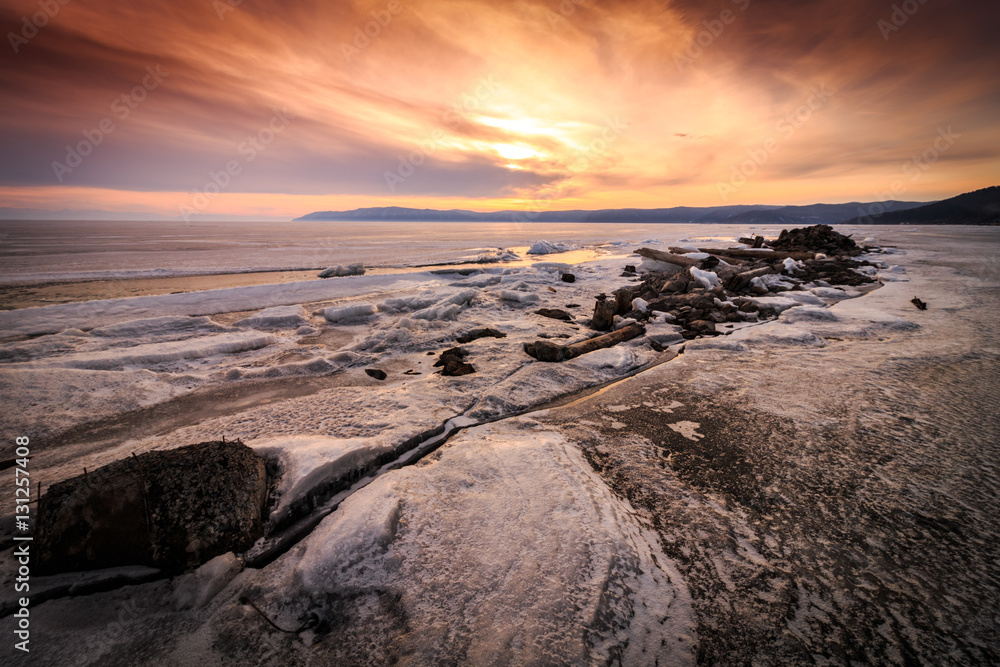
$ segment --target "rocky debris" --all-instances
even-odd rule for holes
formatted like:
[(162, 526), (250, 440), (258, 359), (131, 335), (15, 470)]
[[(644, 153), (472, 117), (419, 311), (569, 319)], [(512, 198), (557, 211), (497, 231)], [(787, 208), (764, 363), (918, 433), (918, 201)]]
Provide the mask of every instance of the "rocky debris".
[(755, 236), (751, 238), (747, 237), (737, 239), (741, 243), (749, 246), (752, 248), (761, 248), (765, 242), (765, 238), (761, 236)]
[(852, 256), (860, 254), (863, 250), (849, 237), (837, 232), (829, 225), (817, 225), (813, 226), (782, 231), (777, 239), (769, 244), (772, 249), (779, 250), (821, 253), (830, 256)]
[(482, 328), (480, 329), (475, 329), (455, 339), (459, 344), (465, 344), (481, 338), (489, 337), (501, 339), (507, 337), (507, 334), (491, 328)]
[(318, 274), (318, 278), (342, 277), (347, 276), (358, 276), (363, 275), (367, 272), (362, 264), (353, 264), (345, 266), (340, 264), (328, 268)]
[(378, 369), (365, 369), (365, 373), (369, 376), (379, 381), (383, 381), (387, 378), (387, 374), (383, 371)]
[(535, 311), (535, 314), (545, 317), (562, 321), (572, 322), (573, 318), (571, 314), (563, 310), (556, 309), (543, 308)]
[(576, 279), (576, 275), (569, 273), (561, 273), (561, 281), (568, 283), (575, 283)]
[(917, 297), (915, 297), (910, 301), (920, 310), (927, 310), (928, 307), (927, 304)]
[(38, 574), (46, 574), (141, 564), (171, 572), (188, 570), (229, 551), (245, 551), (264, 533), (263, 514), (269, 487), (265, 460), (240, 442), (204, 442), (171, 450), (150, 452), (120, 460), (49, 487), (39, 503), (36, 534)]
[(751, 299), (783, 292), (838, 285), (858, 286), (874, 282), (875, 264), (854, 259), (853, 255), (861, 252), (851, 239), (822, 225), (783, 233), (782, 250), (773, 250), (761, 236), (742, 240), (755, 248), (732, 249), (699, 248), (697, 254), (689, 248), (670, 248), (668, 252), (646, 248), (637, 249), (636, 254), (653, 261), (653, 266), (666, 268), (644, 272), (641, 282), (617, 289), (611, 298), (603, 293), (597, 297), (591, 327), (598, 331), (608, 331), (614, 327), (616, 320), (642, 322), (658, 318), (681, 327), (685, 338), (716, 334), (738, 322), (754, 322), (777, 316), (776, 312), (755, 306)]
[(616, 331), (566, 346), (561, 345), (544, 340), (524, 344), (524, 349), (527, 354), (540, 361), (547, 362), (559, 362), (569, 360), (593, 351), (613, 346), (645, 334), (646, 329), (643, 325), (636, 323), (624, 327)]
[(436, 367), (443, 367), (441, 373), (444, 376), (448, 376), (457, 377), (475, 373), (475, 368), (463, 360), (469, 354), (466, 350), (460, 347), (451, 348), (442, 352), (438, 360), (434, 365)]

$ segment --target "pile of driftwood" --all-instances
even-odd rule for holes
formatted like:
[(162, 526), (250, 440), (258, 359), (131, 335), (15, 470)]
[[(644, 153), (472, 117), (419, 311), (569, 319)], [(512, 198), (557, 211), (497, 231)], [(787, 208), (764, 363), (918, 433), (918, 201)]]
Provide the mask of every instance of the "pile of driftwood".
[(680, 326), (685, 339), (720, 334), (717, 325), (777, 317), (773, 310), (758, 305), (752, 298), (792, 290), (803, 290), (803, 285), (824, 286), (856, 286), (873, 282), (873, 278), (857, 270), (872, 263), (852, 259), (865, 250), (850, 239), (825, 225), (783, 231), (778, 239), (769, 243), (762, 237), (740, 239), (742, 248), (699, 248), (696, 256), (690, 248), (669, 248), (668, 252), (647, 248), (637, 249), (636, 254), (653, 261), (657, 268), (646, 272), (640, 283), (620, 288), (611, 295), (597, 295), (590, 327), (597, 332), (610, 332), (565, 347), (544, 340), (526, 344), (525, 352), (541, 361), (563, 361), (597, 349), (608, 347), (644, 334), (643, 322), (655, 316)]

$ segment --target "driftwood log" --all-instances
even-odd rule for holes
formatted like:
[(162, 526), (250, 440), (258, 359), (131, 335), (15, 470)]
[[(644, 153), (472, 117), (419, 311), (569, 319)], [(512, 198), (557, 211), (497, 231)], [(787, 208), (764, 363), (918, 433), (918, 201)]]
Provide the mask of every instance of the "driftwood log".
[(725, 289), (734, 292), (739, 292), (748, 286), (754, 278), (774, 273), (775, 269), (770, 266), (765, 266), (757, 269), (743, 272), (735, 275), (726, 280), (724, 285)]
[(665, 252), (648, 248), (641, 248), (635, 251), (635, 254), (651, 259), (672, 264), (679, 267), (686, 268), (697, 265), (699, 261), (683, 256), (683, 255), (670, 252)]
[(538, 341), (531, 343), (525, 343), (524, 348), (525, 352), (539, 361), (548, 362), (559, 362), (566, 361), (596, 350), (610, 347), (645, 334), (645, 327), (640, 324), (631, 324), (619, 330), (566, 346), (561, 345), (547, 341)]
[[(732, 256), (726, 256), (707, 253), (719, 260), (726, 261), (727, 263), (736, 265), (743, 264), (745, 260), (736, 258)], [(669, 249), (671, 253), (688, 253), (693, 252), (692, 250), (678, 247), (670, 247)]]
[(815, 259), (815, 253), (803, 252), (790, 252), (774, 251), (759, 249), (723, 249), (699, 248), (700, 252), (727, 257), (731, 257), (743, 259), (766, 259), (783, 260), (789, 258), (799, 261)]

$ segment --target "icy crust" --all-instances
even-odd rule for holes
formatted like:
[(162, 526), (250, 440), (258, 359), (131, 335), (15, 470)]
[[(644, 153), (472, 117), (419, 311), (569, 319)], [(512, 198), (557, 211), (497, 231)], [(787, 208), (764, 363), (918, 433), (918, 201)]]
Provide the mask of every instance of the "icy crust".
[(273, 525), (281, 524), (286, 518), (291, 508), (324, 482), (344, 478), (357, 469), (362, 469), (369, 465), (379, 456), (394, 451), (391, 442), (381, 438), (334, 438), (326, 436), (297, 435), (254, 440), (246, 443), (261, 455), (278, 462), (280, 467), (280, 481), (276, 490), (278, 501), (267, 520)]
[[(243, 573), (226, 593), (229, 599), (251, 589), (258, 604), (277, 611), (276, 623), (293, 628), (311, 614), (346, 631), (375, 622), (384, 613), (375, 605), (356, 605), (348, 618), (341, 617), (338, 600), (393, 597), (407, 624), (389, 638), (408, 664), (432, 664), (444, 657), (466, 664), (603, 664), (620, 659), (626, 664), (692, 665), (693, 625), (688, 594), (676, 571), (650, 535), (631, 518), (632, 510), (611, 494), (576, 450), (557, 433), (542, 430), (528, 419), (470, 429), (452, 440), (429, 463), (385, 475), (350, 498), (299, 546), (264, 571)], [(224, 634), (237, 659), (257, 641), (259, 622), (248, 609), (223, 603), (210, 622), (214, 634)], [(287, 651), (333, 660), (343, 648), (335, 638), (316, 631), (304, 633), (305, 642), (288, 642)]]
[(402, 290), (424, 283), (439, 281), (439, 277), (429, 273), (413, 273), (404, 277), (397, 275), (359, 276), (346, 281), (318, 280), (211, 290), (178, 294), (135, 297), (62, 304), (0, 312), (0, 339), (59, 332), (70, 328), (87, 329), (137, 320), (171, 316), (201, 316), (299, 304), (361, 295), (384, 290)]

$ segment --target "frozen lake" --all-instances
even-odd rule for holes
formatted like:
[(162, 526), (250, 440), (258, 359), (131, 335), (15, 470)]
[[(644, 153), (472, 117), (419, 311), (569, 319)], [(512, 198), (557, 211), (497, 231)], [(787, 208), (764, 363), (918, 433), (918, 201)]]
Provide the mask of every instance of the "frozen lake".
[[(233, 273), (309, 269), (359, 262), (371, 267), (399, 267), (468, 261), (487, 248), (526, 247), (539, 240), (599, 247), (608, 243), (635, 244), (648, 240), (726, 240), (750, 230), (726, 225), (554, 223), (550, 224), (494, 223), (274, 222), (98, 222), (0, 221), (0, 281)], [(781, 230), (759, 229), (758, 234)]]

